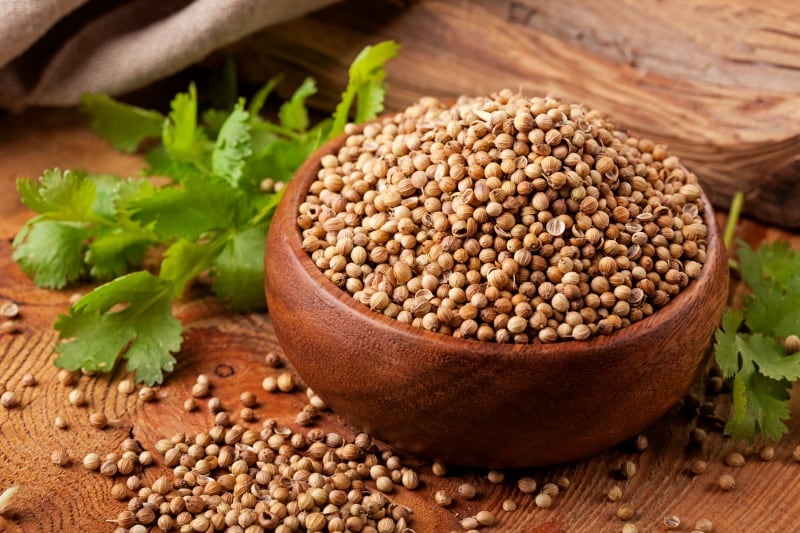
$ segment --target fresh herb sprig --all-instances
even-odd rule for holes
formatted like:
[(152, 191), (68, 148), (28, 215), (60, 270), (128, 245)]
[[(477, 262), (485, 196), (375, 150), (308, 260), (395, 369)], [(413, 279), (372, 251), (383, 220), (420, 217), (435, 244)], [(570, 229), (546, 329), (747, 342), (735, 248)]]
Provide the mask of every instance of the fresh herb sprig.
[[(305, 100), (317, 92), (314, 80), (308, 77), (279, 109), (277, 123), (261, 118), (260, 113), (278, 78), (271, 80), (247, 102), (241, 98), (228, 110), (211, 109), (199, 115), (195, 86), (173, 98), (169, 115), (120, 103), (105, 95), (86, 95), (83, 102), (94, 129), (120, 151), (135, 151), (148, 138), (159, 141), (146, 155), (145, 176), (167, 177), (167, 183), (159, 185), (144, 177), (130, 179), (57, 169), (46, 171), (38, 180), (20, 179), (17, 185), (22, 201), (37, 214), (15, 237), (13, 258), (38, 286), (59, 289), (82, 279), (107, 282), (83, 296), (55, 321), (59, 335), (57, 366), (75, 370), (110, 371), (122, 357), (137, 380), (149, 384), (162, 383), (164, 373), (172, 370), (182, 342), (182, 325), (172, 314), (172, 305), (199, 274), (210, 272), (213, 292), (236, 310), (264, 308), (263, 275), (264, 242), (272, 214), (280, 199), (280, 192), (265, 192), (259, 187), (265, 177), (284, 183), (318, 146), (342, 131), (352, 116), (359, 123), (382, 113), (385, 90), (385, 62), (397, 55), (398, 45), (390, 40), (365, 48), (353, 61), (342, 100), (331, 117), (311, 127)], [(157, 275), (142, 269), (142, 261), (151, 250), (164, 250)]]
[[(732, 380), (732, 414), (726, 424), (725, 432), (735, 439), (752, 441), (759, 432), (765, 440), (777, 442), (789, 431), (785, 423), (790, 415), (788, 403), (792, 384), (800, 378), (800, 353), (788, 353), (782, 341), (788, 336), (800, 334), (800, 251), (792, 250), (786, 241), (766, 243), (753, 250), (746, 242), (738, 241), (737, 249), (738, 262), (733, 264), (750, 291), (744, 302), (744, 309), (727, 309), (722, 318), (721, 325), (715, 333), (715, 351), (716, 361), (726, 378)], [(742, 195), (738, 195), (731, 211), (726, 239), (730, 243), (741, 206)]]

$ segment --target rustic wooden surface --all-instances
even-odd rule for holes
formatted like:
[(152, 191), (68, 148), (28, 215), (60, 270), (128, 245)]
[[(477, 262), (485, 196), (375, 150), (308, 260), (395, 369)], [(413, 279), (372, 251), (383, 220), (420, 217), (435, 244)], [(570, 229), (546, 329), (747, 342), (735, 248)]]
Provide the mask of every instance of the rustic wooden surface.
[[(13, 300), (21, 306), (20, 333), (0, 335), (0, 386), (21, 394), (21, 406), (10, 410), (0, 408), (0, 490), (15, 484), (21, 488), (11, 505), (13, 517), (0, 520), (0, 531), (111, 531), (114, 524), (107, 523), (124, 505), (110, 498), (111, 480), (84, 470), (79, 461), (85, 453), (116, 451), (122, 439), (133, 436), (151, 450), (155, 441), (179, 431), (191, 433), (208, 428), (213, 420), (206, 407), (187, 415), (181, 407), (198, 372), (211, 376), (214, 394), (233, 407), (241, 390), (253, 390), (259, 397), (258, 422), (273, 417), (290, 426), (304, 402), (303, 393), (272, 395), (259, 388), (263, 376), (276, 372), (262, 363), (265, 352), (278, 348), (268, 314), (231, 315), (214, 299), (198, 295), (175, 308), (187, 328), (179, 366), (159, 390), (157, 402), (142, 404), (135, 395), (123, 396), (115, 388), (123, 373), (118, 371), (112, 376), (81, 377), (77, 385), (87, 392), (88, 407), (76, 408), (68, 405), (66, 388), (57, 383), (52, 351), (56, 338), (51, 326), (56, 316), (67, 308), (70, 295), (86, 286), (60, 292), (37, 289), (10, 260), (10, 240), (31, 213), (18, 201), (14, 188), (15, 177), (38, 175), (42, 169), (56, 166), (134, 174), (141, 163), (137, 157), (116, 154), (91, 133), (76, 112), (33, 111), (21, 116), (0, 118), (0, 300)], [(625, 444), (590, 458), (557, 467), (507, 473), (507, 482), (492, 486), (483, 470), (453, 468), (446, 478), (433, 477), (427, 464), (421, 467), (423, 485), (417, 491), (399, 491), (391, 497), (413, 508), (413, 527), (418, 533), (458, 530), (458, 519), (486, 508), (495, 512), (501, 521), (494, 531), (541, 532), (582, 531), (620, 531), (622, 524), (613, 514), (622, 502), (637, 509), (633, 520), (641, 531), (663, 531), (663, 516), (675, 514), (682, 520), (681, 531), (690, 531), (696, 519), (712, 519), (717, 532), (783, 532), (796, 530), (800, 508), (800, 465), (792, 460), (791, 451), (800, 441), (800, 415), (790, 421), (791, 432), (778, 448), (774, 461), (761, 463), (754, 448), (728, 442), (714, 431), (703, 447), (686, 447), (693, 416), (678, 407), (646, 432), (651, 446), (642, 454)], [(538, 510), (532, 498), (517, 491), (515, 481), (521, 475), (533, 475), (540, 484), (567, 475), (573, 486), (556, 497), (552, 509)], [(478, 497), (444, 510), (433, 504), (433, 492), (443, 488), (453, 491), (464, 479), (478, 484)], [(800, 247), (800, 237), (745, 221), (739, 234), (754, 243), (779, 237), (789, 238)], [(626, 459), (637, 462), (639, 473), (629, 481), (620, 480), (613, 470)], [(722, 459), (729, 450), (744, 451), (749, 463), (738, 470), (725, 466)], [(87, 422), (89, 412), (103, 411), (113, 423), (111, 428), (96, 431)], [(708, 473), (694, 477), (687, 472), (688, 459), (701, 456), (709, 461)], [(50, 453), (63, 446), (74, 459), (65, 469), (51, 464)], [(320, 421), (323, 428), (353, 434), (334, 414), (328, 414)], [(723, 493), (715, 483), (722, 473), (734, 474), (737, 484), (735, 490)], [(609, 503), (603, 494), (615, 482), (625, 489), (621, 503)], [(60, 413), (72, 423), (67, 431), (53, 429), (53, 418)], [(40, 384), (24, 389), (20, 381), (25, 372), (34, 373)], [(511, 514), (500, 510), (503, 499), (514, 498), (520, 507)], [(158, 465), (145, 470), (144, 478), (153, 481), (161, 471)], [(794, 397), (794, 411), (800, 413), (800, 401)], [(651, 385), (632, 382), (631, 387)]]
[(743, 190), (751, 200), (753, 214), (772, 224), (800, 228), (800, 213), (793, 201), (800, 191), (800, 46), (800, 3), (756, 0), (714, 0), (706, 2), (622, 0), (548, 2), (540, 0), (429, 0), (382, 2), (348, 0), (303, 18), (267, 30), (233, 47), (244, 75), (252, 80), (265, 80), (277, 72), (288, 72), (284, 90), (291, 90), (308, 74), (320, 81), (319, 101), (330, 107), (337, 102), (349, 61), (364, 45), (391, 38), (403, 44), (400, 57), (388, 64), (389, 106), (397, 109), (426, 94), (452, 98), (460, 94), (482, 94), (508, 87), (533, 95), (551, 93), (603, 110), (621, 124), (668, 145), (703, 179), (714, 205), (726, 206), (735, 191)]

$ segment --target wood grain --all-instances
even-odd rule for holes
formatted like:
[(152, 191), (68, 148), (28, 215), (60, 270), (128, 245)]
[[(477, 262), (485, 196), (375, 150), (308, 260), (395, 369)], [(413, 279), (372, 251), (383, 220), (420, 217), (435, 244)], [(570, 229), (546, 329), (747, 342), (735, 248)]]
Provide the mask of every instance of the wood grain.
[(698, 175), (715, 206), (725, 207), (737, 189), (748, 194), (747, 212), (774, 225), (800, 228), (800, 214), (792, 201), (800, 192), (800, 163), (796, 148), (800, 135), (800, 11), (798, 4), (745, 0), (690, 3), (677, 0), (654, 2), (583, 2), (579, 0), (551, 3), (534, 0), (422, 0), (414, 2), (377, 2), (350, 0), (303, 18), (264, 31), (232, 48), (245, 78), (261, 82), (278, 72), (288, 72), (283, 91), (291, 90), (308, 74), (320, 81), (319, 104), (328, 109), (338, 100), (348, 63), (364, 45), (391, 38), (402, 44), (402, 54), (388, 65), (388, 109), (399, 109), (426, 94), (449, 98), (461, 94), (482, 94), (508, 87), (533, 95), (552, 93), (605, 111), (622, 125), (669, 146)]
[[(123, 439), (132, 435), (149, 449), (156, 440), (179, 431), (192, 432), (209, 427), (212, 417), (203, 403), (199, 412), (186, 414), (179, 408), (198, 372), (210, 375), (214, 392), (226, 406), (235, 406), (243, 388), (258, 394), (257, 424), (269, 416), (291, 426), (296, 412), (304, 403), (303, 392), (276, 396), (260, 389), (261, 378), (274, 371), (260, 363), (267, 350), (278, 349), (268, 314), (230, 315), (221, 304), (201, 293), (175, 307), (188, 329), (178, 368), (159, 390), (157, 402), (144, 404), (134, 396), (121, 396), (115, 388), (123, 372), (109, 376), (81, 377), (77, 384), (86, 391), (90, 403), (84, 409), (68, 406), (68, 389), (57, 383), (52, 351), (56, 338), (51, 325), (57, 314), (66, 309), (70, 292), (38, 290), (10, 260), (10, 240), (30, 213), (17, 202), (12, 183), (15, 177), (38, 174), (43, 167), (81, 165), (90, 169), (132, 174), (140, 162), (137, 158), (115, 154), (87, 130), (78, 114), (34, 111), (19, 117), (0, 117), (0, 268), (0, 298), (18, 302), (22, 309), (20, 334), (0, 335), (0, 384), (21, 394), (23, 406), (10, 410), (0, 408), (0, 490), (14, 484), (22, 486), (12, 505), (13, 517), (0, 520), (0, 531), (112, 531), (113, 524), (108, 523), (124, 505), (109, 498), (110, 480), (84, 470), (78, 462), (84, 453), (116, 450)], [(717, 532), (782, 532), (796, 530), (800, 507), (800, 465), (792, 460), (791, 451), (800, 441), (800, 417), (796, 413), (789, 423), (791, 430), (771, 462), (759, 462), (752, 448), (729, 442), (713, 429), (713, 422), (695, 417), (696, 409), (678, 406), (646, 431), (651, 446), (642, 454), (626, 444), (583, 460), (556, 467), (506, 472), (506, 481), (495, 486), (487, 481), (485, 470), (452, 468), (446, 478), (432, 476), (429, 465), (420, 466), (422, 485), (417, 491), (399, 491), (391, 497), (413, 508), (413, 526), (417, 532), (458, 531), (458, 519), (486, 508), (496, 513), (500, 524), (493, 530), (513, 532), (618, 532), (623, 524), (613, 515), (620, 504), (608, 503), (603, 494), (615, 482), (624, 488), (623, 502), (634, 507), (639, 531), (660, 531), (663, 517), (672, 513), (681, 518), (685, 532), (700, 518), (712, 519)], [(551, 509), (536, 509), (532, 498), (516, 490), (516, 479), (530, 474), (541, 484), (563, 475), (571, 479), (572, 487), (557, 496)], [(477, 484), (479, 496), (470, 501), (457, 498), (454, 506), (445, 510), (433, 505), (433, 494), (440, 489), (454, 492), (464, 480)], [(789, 238), (800, 247), (799, 237), (746, 220), (739, 235), (754, 243), (773, 238)], [(696, 422), (709, 429), (710, 437), (703, 447), (688, 447), (688, 432)], [(86, 418), (91, 411), (103, 411), (115, 424), (101, 432), (89, 426)], [(743, 450), (749, 461), (745, 467), (733, 470), (722, 462), (729, 450)], [(50, 463), (50, 453), (57, 447), (67, 447), (74, 462), (64, 469)], [(638, 474), (629, 481), (621, 480), (614, 470), (627, 458), (638, 463)], [(320, 420), (324, 428), (352, 435), (352, 429), (331, 413)], [(708, 473), (694, 477), (687, 472), (687, 461), (698, 456), (709, 461)], [(715, 483), (721, 473), (732, 473), (738, 482), (734, 492), (722, 492)], [(73, 423), (67, 431), (54, 430), (51, 420), (61, 413)], [(31, 372), (40, 380), (36, 387), (21, 388), (23, 373)], [(505, 498), (513, 498), (520, 507), (510, 514), (499, 510)], [(162, 471), (158, 465), (143, 472), (144, 479), (152, 481)], [(219, 376), (220, 363), (235, 369), (227, 378)], [(800, 402), (794, 394), (793, 411), (800, 414)]]

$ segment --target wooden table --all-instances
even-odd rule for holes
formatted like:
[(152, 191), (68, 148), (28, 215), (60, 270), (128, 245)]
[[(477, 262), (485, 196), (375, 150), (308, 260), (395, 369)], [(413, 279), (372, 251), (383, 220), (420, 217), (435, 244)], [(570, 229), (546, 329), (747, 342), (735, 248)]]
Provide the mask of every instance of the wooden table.
[[(119, 394), (116, 386), (125, 373), (80, 378), (77, 386), (85, 391), (89, 405), (77, 409), (66, 400), (70, 389), (57, 382), (52, 351), (57, 338), (51, 326), (57, 315), (67, 309), (72, 293), (88, 290), (83, 285), (61, 292), (36, 288), (11, 260), (11, 239), (31, 214), (19, 201), (14, 186), (15, 177), (38, 176), (43, 169), (58, 166), (133, 175), (142, 165), (138, 157), (115, 153), (91, 132), (78, 114), (72, 111), (30, 111), (20, 116), (0, 116), (0, 300), (14, 300), (21, 308), (18, 333), (0, 335), (0, 387), (18, 392), (22, 405), (13, 409), (0, 409), (0, 490), (16, 484), (21, 488), (12, 503), (13, 517), (0, 521), (0, 531), (111, 531), (113, 524), (105, 523), (125, 507), (110, 497), (111, 480), (86, 470), (80, 464), (85, 453), (117, 450), (122, 439), (133, 437), (150, 450), (158, 439), (180, 431), (191, 433), (210, 427), (213, 418), (202, 401), (200, 410), (188, 414), (181, 408), (198, 373), (210, 375), (214, 393), (226, 405), (236, 405), (240, 392), (252, 389), (259, 397), (256, 425), (271, 417), (299, 431), (293, 417), (305, 403), (305, 394), (269, 394), (260, 387), (263, 377), (279, 372), (263, 364), (266, 352), (279, 349), (267, 313), (233, 315), (214, 299), (199, 293), (175, 307), (187, 330), (177, 369), (159, 389), (157, 402), (143, 403), (134, 395)], [(689, 433), (694, 423), (694, 410), (678, 407), (646, 431), (650, 446), (640, 453), (629, 443), (575, 463), (521, 472), (507, 472), (505, 483), (491, 484), (482, 470), (451, 468), (447, 477), (433, 477), (428, 463), (420, 467), (421, 488), (396, 492), (392, 498), (413, 508), (413, 527), (418, 533), (459, 530), (459, 518), (488, 508), (500, 519), (494, 531), (620, 531), (623, 524), (614, 514), (621, 504), (633, 506), (639, 531), (664, 531), (663, 517), (676, 514), (682, 521), (679, 531), (691, 531), (698, 518), (711, 519), (717, 532), (784, 532), (800, 530), (800, 465), (792, 459), (792, 450), (800, 441), (800, 414), (790, 421), (791, 430), (769, 463), (758, 460), (758, 448), (730, 442), (713, 430), (703, 446), (689, 446)], [(517, 491), (516, 480), (527, 474), (542, 484), (566, 475), (573, 485), (557, 496), (551, 509), (537, 509), (531, 496)], [(469, 502), (460, 498), (448, 510), (434, 505), (433, 494), (441, 488), (454, 492), (462, 481), (474, 482), (479, 495)], [(740, 226), (740, 235), (753, 243), (782, 236), (800, 246), (800, 236), (745, 221)], [(326, 414), (320, 422), (322, 428), (353, 436), (353, 432), (334, 414)], [(90, 412), (104, 412), (112, 423), (106, 430), (95, 430), (87, 421)], [(722, 459), (733, 450), (744, 452), (748, 464), (741, 468), (727, 467)], [(636, 462), (639, 472), (629, 480), (621, 479), (615, 469), (627, 459)], [(73, 461), (67, 468), (51, 463), (51, 452), (66, 447)], [(692, 457), (708, 460), (708, 471), (701, 476), (690, 475), (687, 467)], [(736, 476), (736, 488), (728, 493), (718, 489), (717, 478), (726, 472)], [(615, 482), (625, 490), (621, 502), (610, 503), (604, 494)], [(53, 420), (59, 414), (71, 421), (68, 430), (54, 429)], [(158, 464), (145, 470), (144, 478), (152, 482), (163, 470)], [(35, 387), (22, 387), (21, 378), (28, 371), (39, 380)], [(509, 498), (516, 500), (519, 509), (511, 513), (500, 510), (503, 501)], [(800, 401), (795, 394), (793, 411), (800, 413)]]

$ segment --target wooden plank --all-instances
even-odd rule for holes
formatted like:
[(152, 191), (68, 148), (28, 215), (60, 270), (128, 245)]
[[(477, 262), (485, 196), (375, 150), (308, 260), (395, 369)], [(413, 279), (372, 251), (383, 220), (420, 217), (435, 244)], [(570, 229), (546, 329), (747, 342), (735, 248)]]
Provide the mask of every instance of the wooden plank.
[[(268, 394), (259, 387), (264, 376), (278, 372), (262, 363), (265, 352), (278, 348), (268, 314), (230, 315), (219, 302), (198, 292), (175, 308), (188, 330), (177, 369), (158, 390), (157, 401), (149, 404), (118, 392), (116, 386), (124, 373), (119, 370), (110, 376), (80, 377), (77, 385), (87, 393), (88, 405), (78, 409), (67, 404), (68, 389), (57, 382), (53, 351), (56, 336), (51, 327), (56, 315), (66, 309), (71, 291), (87, 289), (76, 286), (65, 292), (38, 290), (10, 260), (10, 240), (30, 213), (17, 202), (12, 183), (15, 177), (37, 175), (41, 169), (57, 165), (133, 174), (142, 160), (116, 153), (99, 141), (73, 112), (36, 112), (0, 119), (0, 260), (0, 300), (13, 300), (21, 306), (20, 333), (0, 335), (0, 384), (21, 394), (21, 407), (9, 410), (0, 408), (0, 489), (15, 484), (22, 487), (13, 502), (14, 517), (0, 520), (0, 530), (17, 531), (112, 530), (110, 522), (125, 505), (110, 498), (111, 480), (84, 470), (79, 461), (85, 453), (117, 450), (122, 439), (132, 436), (150, 450), (158, 439), (180, 432), (192, 433), (209, 428), (213, 418), (203, 400), (197, 413), (185, 413), (181, 407), (198, 373), (210, 375), (214, 392), (236, 417), (239, 393), (251, 389), (258, 397), (256, 428), (269, 417), (300, 431), (293, 418), (305, 402), (305, 393)], [(619, 531), (623, 523), (614, 516), (621, 503), (633, 506), (639, 531), (660, 530), (664, 515), (678, 515), (687, 532), (700, 517), (712, 520), (716, 531), (789, 531), (795, 529), (800, 503), (794, 495), (800, 491), (800, 465), (791, 458), (792, 449), (800, 440), (800, 401), (795, 394), (789, 435), (777, 449), (774, 461), (762, 462), (755, 456), (758, 448), (727, 442), (708, 419), (697, 419), (693, 409), (677, 407), (646, 432), (651, 446), (639, 453), (628, 443), (589, 458), (561, 466), (506, 473), (506, 482), (492, 485), (483, 470), (451, 467), (448, 477), (434, 477), (427, 461), (420, 464), (422, 485), (417, 491), (397, 490), (390, 498), (412, 507), (415, 531), (459, 531), (459, 519), (485, 509), (494, 512), (499, 520), (498, 532)], [(557, 496), (551, 509), (537, 509), (532, 496), (523, 494), (515, 487), (518, 477), (532, 475), (540, 485), (566, 475), (573, 485)], [(800, 236), (745, 221), (739, 234), (753, 243), (782, 236), (800, 247)], [(455, 505), (445, 510), (432, 503), (436, 490), (447, 490), (455, 495), (461, 482), (475, 483), (479, 495), (472, 501), (457, 497)], [(321, 428), (351, 436), (355, 432), (332, 413), (320, 419)], [(65, 469), (50, 463), (50, 452), (64, 446), (74, 460)], [(731, 450), (743, 451), (749, 464), (736, 470), (724, 464), (724, 456)], [(689, 430), (697, 424), (709, 430), (709, 438), (702, 446), (689, 446)], [(89, 412), (104, 412), (112, 422), (109, 428), (100, 431), (87, 424)], [(621, 479), (615, 469), (626, 459), (636, 462), (639, 472), (629, 480)], [(688, 462), (696, 456), (708, 460), (708, 471), (699, 477), (688, 474)], [(735, 475), (738, 487), (730, 492), (720, 491), (715, 482), (723, 472)], [(615, 483), (623, 487), (624, 495), (620, 503), (610, 503), (603, 494)], [(70, 419), (71, 427), (65, 431), (54, 429), (52, 423), (58, 413)], [(143, 480), (151, 483), (163, 470), (161, 463), (142, 472)], [(40, 384), (24, 389), (20, 383), (25, 372), (34, 373)], [(501, 510), (503, 500), (515, 499), (519, 509), (509, 513)]]

